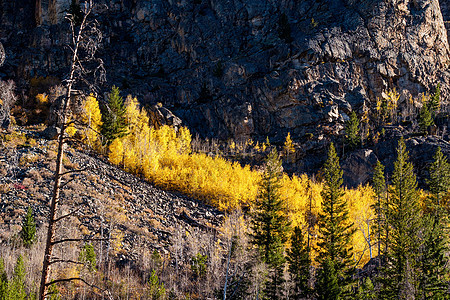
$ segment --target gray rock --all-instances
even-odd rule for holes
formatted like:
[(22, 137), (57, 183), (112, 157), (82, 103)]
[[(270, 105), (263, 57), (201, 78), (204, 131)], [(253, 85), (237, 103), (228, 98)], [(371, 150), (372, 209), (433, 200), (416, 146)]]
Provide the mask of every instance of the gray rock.
[[(445, 24), (450, 15), (448, 4), (441, 0), (442, 12), (438, 0), (364, 0), (360, 1), (336, 0), (275, 1), (271, 0), (227, 1), (226, 5), (220, 1), (143, 1), (97, 0), (100, 5), (95, 15), (102, 27), (104, 38), (102, 53), (108, 71), (109, 85), (115, 84), (150, 104), (160, 102), (178, 118), (168, 122), (177, 123), (182, 120), (191, 130), (205, 136), (225, 138), (276, 137), (290, 130), (294, 139), (299, 138), (308, 132), (318, 136), (326, 133), (323, 126), (330, 122), (341, 123), (352, 110), (360, 111), (364, 103), (369, 108), (373, 108), (377, 97), (384, 91), (396, 88), (400, 95), (400, 109), (408, 99), (434, 88), (441, 81), (443, 99), (447, 101), (449, 77), (448, 71), (449, 49)], [(60, 21), (64, 1), (57, 1), (56, 12), (43, 11), (44, 24), (36, 29), (29, 25), (33, 8), (25, 4), (23, 10), (13, 14), (4, 13), (0, 26), (0, 36), (9, 38), (1, 41), (10, 52), (20, 54), (9, 58), (6, 72), (20, 78), (28, 79), (39, 75), (63, 77), (67, 71), (68, 53), (63, 46), (69, 39), (67, 24)], [(0, 1), (4, 12), (15, 11), (15, 4), (9, 1)], [(284, 25), (279, 22), (281, 14), (285, 14), (290, 24)], [(49, 26), (51, 14), (56, 15), (57, 25)], [(289, 43), (280, 35), (281, 31), (290, 33)], [(207, 87), (207, 93), (202, 95), (202, 87)], [(20, 5), (24, 0), (14, 1)]]
[(41, 133), (43, 137), (49, 140), (56, 140), (59, 136), (61, 131), (59, 127), (50, 126), (46, 128)]
[(359, 185), (364, 184), (368, 182), (372, 176), (374, 167), (377, 161), (377, 157), (372, 150), (368, 149), (362, 149), (351, 153), (342, 163), (342, 165), (344, 184), (348, 187), (356, 187)]

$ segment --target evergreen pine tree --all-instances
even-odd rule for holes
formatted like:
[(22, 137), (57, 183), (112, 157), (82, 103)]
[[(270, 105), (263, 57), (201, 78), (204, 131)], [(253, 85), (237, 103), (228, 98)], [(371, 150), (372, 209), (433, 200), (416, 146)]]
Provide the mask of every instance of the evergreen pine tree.
[(424, 103), (420, 111), (419, 116), (419, 128), (420, 132), (423, 136), (428, 134), (428, 130), (434, 123), (431, 111), (430, 110), (428, 103)]
[(358, 293), (356, 299), (361, 300), (374, 300), (378, 299), (372, 282), (370, 278), (371, 277), (365, 277), (367, 278), (363, 279), (362, 283), (358, 289)]
[(279, 194), (280, 180), (282, 173), (282, 166), (277, 152), (274, 148), (269, 154), (266, 161), (266, 168), (261, 183), (259, 194), (255, 206), (255, 211), (252, 216), (251, 225), (253, 231), (252, 236), (252, 243), (258, 246), (263, 261), (269, 266), (270, 272), (270, 279), (266, 291), (266, 296), (270, 299), (279, 299), (282, 287), (282, 272), (285, 261), (284, 254), (284, 245), (287, 239), (290, 223), (286, 215), (284, 206)]
[(424, 236), (425, 240), (423, 251), (420, 262), (421, 266), (420, 275), (420, 284), (419, 289), (421, 299), (443, 299), (447, 291), (447, 282), (445, 277), (448, 272), (448, 257), (444, 254), (448, 251), (447, 224), (448, 220), (441, 203), (442, 197), (449, 191), (450, 185), (450, 167), (440, 148), (439, 147), (434, 156), (434, 161), (430, 168), (430, 178), (427, 182), (433, 195), (428, 200), (428, 205), (427, 214), (425, 220), (425, 232)]
[[(373, 180), (373, 187), (375, 194), (375, 202), (373, 206), (376, 216), (375, 221), (374, 232), (376, 236), (377, 240), (378, 248), (378, 255), (381, 256), (383, 252), (387, 250), (386, 238), (387, 232), (385, 216), (386, 210), (387, 212), (386, 182), (384, 174), (384, 166), (378, 160), (374, 169)], [(386, 244), (382, 245), (383, 241)]]
[(115, 86), (113, 86), (111, 92), (108, 96), (108, 102), (107, 106), (102, 115), (102, 120), (103, 124), (101, 127), (101, 133), (106, 139), (107, 145), (117, 138), (121, 138), (127, 134), (127, 125), (125, 116), (126, 110), (124, 104), (123, 99), (120, 95), (119, 89)]
[(358, 147), (359, 146), (361, 142), (360, 134), (360, 123), (356, 114), (353, 110), (352, 112), (349, 121), (347, 121), (345, 129), (345, 138), (346, 144), (351, 148), (349, 149), (354, 149)]
[(36, 224), (33, 215), (33, 211), (31, 207), (29, 207), (23, 221), (21, 230), (20, 234), (23, 242), (26, 247), (30, 247), (35, 241), (36, 237)]
[(386, 270), (387, 268), (385, 264), (386, 262), (387, 253), (389, 246), (389, 225), (387, 221), (388, 205), (388, 199), (386, 181), (384, 173), (384, 167), (378, 160), (374, 169), (373, 180), (373, 187), (375, 195), (375, 202), (372, 207), (375, 212), (375, 224), (373, 231), (377, 239), (378, 261), (377, 276), (375, 279), (376, 287), (375, 292), (380, 300), (382, 299), (386, 293), (387, 287), (390, 283)]
[(0, 300), (7, 300), (8, 292), (8, 278), (5, 270), (4, 259), (2, 258), (0, 258)]
[(317, 300), (327, 300), (342, 299), (342, 288), (339, 283), (340, 279), (339, 278), (338, 271), (335, 267), (334, 263), (330, 258), (326, 258), (321, 264), (320, 268), (318, 272), (318, 276), (316, 284)]
[(291, 248), (287, 250), (287, 259), (289, 267), (289, 271), (293, 285), (293, 291), (289, 294), (295, 299), (305, 298), (309, 298), (312, 294), (312, 290), (309, 284), (311, 277), (311, 262), (310, 249), (306, 243), (300, 227), (294, 227), (294, 231), (291, 237)]
[(416, 177), (413, 170), (413, 166), (408, 160), (408, 155), (403, 137), (399, 142), (397, 150), (397, 159), (394, 165), (394, 170), (390, 190), (389, 210), (387, 214), (387, 219), (389, 226), (389, 246), (387, 255), (386, 270), (389, 283), (386, 290), (385, 296), (389, 298), (408, 299), (412, 299), (416, 295), (418, 284), (417, 278), (418, 267), (417, 265), (418, 255), (421, 243), (419, 236), (421, 229), (421, 211), (419, 206)]
[(431, 191), (438, 202), (436, 204), (440, 205), (440, 202), (445, 194), (449, 192), (450, 188), (450, 166), (440, 147), (439, 147), (436, 152), (434, 156), (434, 161), (430, 167), (430, 179), (426, 181)]
[(25, 289), (25, 275), (26, 277), (25, 266), (24, 261), (21, 255), (19, 255), (14, 268), (14, 273), (12, 278), (8, 286), (8, 299), (20, 300), (24, 300), (28, 297), (27, 296)]
[[(324, 166), (324, 175), (325, 179), (324, 188), (322, 192), (322, 211), (319, 215), (318, 227), (319, 229), (319, 240), (318, 244), (319, 248), (318, 261), (320, 270), (317, 287), (317, 292), (320, 299), (338, 299), (343, 295), (349, 291), (351, 280), (351, 275), (354, 270), (354, 263), (352, 260), (352, 237), (355, 232), (354, 226), (349, 220), (349, 213), (346, 200), (343, 199), (342, 180), (342, 170), (339, 164), (339, 159), (336, 153), (335, 146), (331, 144), (328, 154), (328, 158)], [(337, 281), (337, 286), (322, 286), (325, 284), (335, 284), (335, 278)], [(332, 270), (336, 274), (329, 274)]]
[(427, 104), (428, 107), (433, 119), (434, 119), (436, 115), (439, 110), (440, 104), (440, 96), (441, 92), (440, 87), (440, 83), (438, 83), (436, 87), (435, 93), (430, 98)]

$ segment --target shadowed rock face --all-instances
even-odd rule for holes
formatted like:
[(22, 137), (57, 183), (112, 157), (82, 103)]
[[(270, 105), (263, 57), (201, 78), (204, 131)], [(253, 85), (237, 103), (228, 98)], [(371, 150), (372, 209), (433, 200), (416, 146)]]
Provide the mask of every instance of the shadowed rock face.
[[(363, 106), (373, 107), (376, 98), (385, 90), (395, 88), (400, 92), (402, 101), (434, 87), (440, 81), (443, 85), (443, 95), (447, 94), (449, 50), (446, 31), (438, 0), (324, 0), (282, 1), (276, 0), (224, 1), (220, 0), (165, 1), (117, 0), (108, 2), (108, 7), (100, 5), (96, 15), (103, 28), (104, 47), (100, 54), (107, 64), (109, 85), (115, 84), (137, 96), (144, 103), (161, 102), (183, 120), (193, 131), (205, 136), (224, 138), (233, 137), (238, 138), (271, 136), (273, 140), (282, 140), (289, 130), (295, 139), (311, 132), (315, 136), (340, 132), (343, 121), (351, 110), (360, 111)], [(66, 71), (67, 57), (62, 46), (68, 41), (67, 28), (57, 16), (57, 25), (48, 25), (52, 20), (48, 11), (43, 13), (44, 25), (28, 30), (26, 16), (32, 15), (26, 5), (12, 20), (10, 1), (0, 0), (2, 15), (0, 37), (11, 53), (19, 53), (0, 71), (17, 78), (54, 75), (61, 76)], [(56, 10), (64, 8), (62, 0), (57, 2)], [(25, 0), (16, 3), (27, 4)]]

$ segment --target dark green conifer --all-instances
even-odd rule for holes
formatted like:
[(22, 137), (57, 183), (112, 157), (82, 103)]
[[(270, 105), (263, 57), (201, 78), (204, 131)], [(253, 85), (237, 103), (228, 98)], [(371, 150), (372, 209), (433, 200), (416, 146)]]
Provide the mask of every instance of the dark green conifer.
[(123, 99), (120, 95), (120, 90), (115, 86), (113, 86), (111, 92), (108, 96), (108, 103), (102, 114), (102, 120), (103, 124), (101, 128), (101, 133), (105, 138), (107, 144), (111, 143), (114, 139), (124, 137), (127, 133), (127, 125), (126, 121), (125, 116), (126, 109), (123, 102)]
[(438, 83), (436, 87), (435, 93), (431, 96), (429, 101), (428, 101), (427, 105), (431, 113), (433, 119), (434, 119), (439, 110), (440, 104), (440, 98), (441, 92), (440, 87), (440, 83)]
[(358, 289), (358, 293), (356, 299), (361, 300), (374, 300), (378, 299), (375, 290), (374, 286), (370, 278), (371, 277), (365, 277), (367, 278), (363, 279), (361, 284)]
[(262, 260), (269, 266), (269, 281), (266, 291), (266, 296), (272, 299), (277, 299), (281, 296), (282, 290), (282, 270), (285, 262), (284, 253), (284, 245), (287, 240), (290, 223), (286, 215), (284, 205), (279, 194), (280, 180), (282, 173), (282, 165), (277, 152), (274, 148), (269, 154), (266, 161), (266, 168), (262, 179), (258, 197), (255, 206), (255, 210), (252, 216), (251, 225), (253, 232), (251, 236), (253, 244), (257, 245), (260, 251)]
[(310, 286), (311, 274), (311, 260), (310, 249), (306, 243), (300, 227), (294, 227), (294, 231), (291, 237), (291, 248), (287, 250), (287, 259), (289, 267), (289, 271), (293, 285), (293, 289), (291, 294), (294, 299), (309, 298), (312, 294), (312, 290)]
[(8, 292), (8, 279), (5, 268), (4, 259), (2, 258), (0, 258), (0, 300), (7, 300)]
[(387, 221), (387, 215), (389, 210), (386, 180), (384, 173), (384, 167), (378, 160), (374, 169), (373, 180), (373, 187), (375, 194), (375, 202), (372, 207), (374, 209), (376, 217), (375, 216), (373, 231), (377, 241), (378, 259), (377, 277), (375, 279), (376, 286), (375, 293), (377, 293), (379, 299), (383, 299), (387, 287), (390, 283), (386, 271), (387, 268), (386, 263), (387, 252), (389, 247), (389, 225)]
[(424, 104), (421, 109), (419, 115), (419, 129), (421, 134), (423, 135), (427, 135), (430, 127), (435, 124), (434, 123), (432, 115), (432, 114), (429, 107), (427, 103), (424, 103)]
[(430, 190), (438, 201), (438, 206), (440, 201), (445, 194), (449, 192), (450, 188), (450, 166), (447, 159), (442, 152), (441, 148), (439, 147), (436, 152), (434, 156), (434, 161), (430, 167), (430, 179), (426, 181), (429, 186)]
[(356, 114), (353, 110), (352, 112), (349, 121), (347, 121), (345, 129), (345, 138), (346, 144), (351, 148), (349, 149), (354, 149), (358, 147), (361, 143), (360, 130), (359, 125), (360, 127), (360, 123)]
[(326, 258), (321, 264), (320, 268), (318, 272), (318, 276), (316, 284), (317, 300), (334, 300), (341, 299), (343, 293), (339, 278), (338, 271), (335, 267), (334, 263), (330, 258)]
[(20, 300), (24, 300), (28, 297), (27, 296), (25, 288), (25, 278), (26, 274), (24, 261), (22, 256), (20, 254), (17, 259), (16, 264), (14, 268), (14, 273), (8, 287), (8, 299)]
[(387, 214), (387, 219), (389, 226), (389, 246), (387, 255), (386, 270), (389, 283), (384, 296), (391, 299), (410, 299), (415, 296), (418, 286), (418, 258), (421, 241), (419, 237), (421, 231), (421, 212), (417, 190), (416, 176), (414, 173), (413, 166), (408, 160), (408, 154), (405, 143), (403, 138), (398, 142), (397, 155), (397, 159), (394, 165), (394, 170), (390, 189), (389, 210)]
[(28, 207), (27, 213), (24, 218), (20, 234), (23, 242), (26, 247), (30, 247), (35, 241), (36, 237), (36, 224), (33, 215), (33, 211), (31, 207)]
[[(328, 158), (323, 168), (325, 181), (322, 193), (322, 211), (319, 216), (318, 229), (319, 227), (319, 240), (318, 244), (319, 248), (318, 261), (320, 270), (317, 287), (317, 292), (320, 299), (337, 299), (350, 290), (351, 276), (354, 270), (354, 263), (352, 259), (352, 237), (355, 231), (353, 224), (349, 220), (349, 214), (347, 202), (343, 197), (343, 193), (342, 186), (343, 182), (341, 169), (334, 145), (331, 144), (328, 154)], [(337, 281), (337, 287), (331, 286), (323, 286), (323, 284), (334, 284), (335, 278)], [(335, 274), (329, 274), (329, 272), (334, 270)]]
[(423, 252), (420, 261), (421, 266), (420, 275), (420, 284), (419, 289), (421, 299), (444, 299), (447, 293), (448, 285), (445, 277), (448, 273), (448, 260), (446, 253), (448, 250), (448, 232), (447, 227), (448, 219), (441, 203), (443, 196), (448, 193), (450, 186), (450, 167), (440, 148), (439, 147), (434, 156), (434, 161), (430, 168), (430, 178), (427, 182), (430, 188), (432, 194), (428, 199), (425, 221), (424, 232), (424, 240)]
[[(373, 180), (373, 187), (375, 194), (375, 202), (373, 206), (374, 211), (376, 216), (375, 221), (375, 225), (373, 229), (377, 239), (378, 251), (378, 256), (382, 255), (383, 251), (385, 252), (387, 248), (387, 239), (383, 238), (387, 235), (388, 229), (386, 225), (386, 219), (385, 215), (387, 210), (387, 195), (386, 182), (384, 172), (384, 166), (378, 160), (374, 169)], [(386, 244), (382, 245), (383, 241)]]

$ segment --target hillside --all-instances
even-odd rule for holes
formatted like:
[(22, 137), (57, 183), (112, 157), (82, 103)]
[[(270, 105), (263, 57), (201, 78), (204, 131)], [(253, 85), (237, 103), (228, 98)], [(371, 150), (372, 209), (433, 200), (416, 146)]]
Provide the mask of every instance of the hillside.
[[(59, 228), (57, 238), (114, 238), (111, 242), (96, 243), (95, 247), (98, 257), (99, 266), (110, 260), (109, 264), (122, 270), (129, 268), (134, 276), (147, 276), (151, 262), (151, 254), (155, 249), (165, 260), (172, 257), (177, 237), (185, 252), (180, 254), (181, 264), (189, 263), (190, 256), (195, 256), (201, 243), (217, 239), (217, 229), (221, 227), (224, 220), (223, 213), (196, 200), (181, 195), (163, 191), (144, 181), (111, 165), (96, 155), (68, 147), (64, 161), (65, 171), (84, 170), (66, 178), (67, 185), (62, 190), (60, 206), (60, 215), (76, 211), (74, 215)], [(17, 128), (11, 133), (2, 133), (0, 147), (0, 233), (1, 255), (6, 261), (8, 270), (13, 267), (14, 257), (18, 251), (28, 257), (29, 282), (37, 282), (42, 262), (42, 252), (43, 240), (39, 240), (31, 252), (16, 248), (18, 235), (26, 211), (30, 206), (35, 214), (40, 239), (44, 233), (49, 209), (48, 205), (51, 194), (53, 173), (55, 168), (56, 142), (44, 139), (37, 128)], [(82, 242), (64, 245), (56, 251), (68, 258), (78, 260), (78, 250)], [(119, 284), (123, 279), (121, 275), (111, 281)], [(194, 246), (189, 246), (190, 239), (202, 238), (203, 241), (194, 240)], [(61, 270), (73, 267), (64, 265)], [(139, 279), (135, 284), (139, 286)]]

